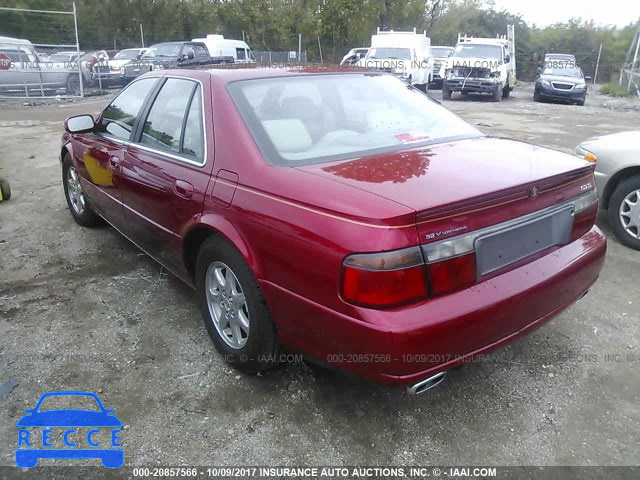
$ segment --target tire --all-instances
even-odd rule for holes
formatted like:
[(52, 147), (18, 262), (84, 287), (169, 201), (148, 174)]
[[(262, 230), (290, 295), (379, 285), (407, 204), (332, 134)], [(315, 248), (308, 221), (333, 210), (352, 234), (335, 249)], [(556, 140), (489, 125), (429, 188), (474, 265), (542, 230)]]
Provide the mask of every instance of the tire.
[(446, 84), (446, 83), (443, 82), (442, 91), (442, 99), (445, 100), (451, 100), (451, 92)]
[(534, 100), (536, 102), (540, 102), (541, 100), (541, 98), (538, 92), (534, 91), (533, 101)]
[(640, 176), (635, 176), (622, 181), (616, 188), (610, 198), (607, 215), (610, 227), (613, 229), (614, 233), (621, 243), (635, 250), (640, 250)]
[[(197, 300), (207, 330), (218, 352), (224, 356), (225, 361), (238, 370), (250, 374), (256, 374), (276, 365), (280, 347), (268, 307), (255, 277), (239, 252), (227, 241), (221, 237), (213, 236), (205, 241), (198, 252), (195, 277)], [(232, 304), (239, 298), (244, 300), (241, 306)]]
[(66, 95), (75, 96), (80, 95), (80, 78), (78, 74), (72, 73), (67, 77), (66, 86)]
[(502, 98), (509, 98), (511, 90), (511, 88), (507, 86), (502, 89)]
[(62, 177), (65, 196), (69, 210), (75, 221), (80, 225), (86, 227), (91, 227), (101, 224), (102, 220), (92, 209), (88, 198), (85, 196), (79, 181), (79, 177), (72, 162), (70, 155), (66, 153), (63, 159), (62, 168)]
[(502, 97), (502, 90), (498, 85), (495, 91), (493, 92), (492, 97), (492, 101), (495, 102), (500, 102)]
[(2, 178), (0, 178), (0, 187), (1, 197), (3, 201), (8, 200), (11, 198), (11, 189), (9, 183), (6, 179)]
[(581, 98), (583, 99), (576, 101), (577, 105), (582, 106), (586, 105), (585, 104), (585, 102), (586, 98)]

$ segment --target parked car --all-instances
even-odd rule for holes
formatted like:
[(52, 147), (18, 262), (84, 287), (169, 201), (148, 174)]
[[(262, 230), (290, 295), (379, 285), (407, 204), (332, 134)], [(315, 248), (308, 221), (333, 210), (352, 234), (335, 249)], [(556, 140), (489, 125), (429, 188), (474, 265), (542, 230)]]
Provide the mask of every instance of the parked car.
[(132, 48), (122, 50), (105, 62), (101, 62), (94, 66), (92, 77), (94, 83), (101, 82), (108, 85), (115, 84), (121, 84), (125, 83), (123, 73), (125, 65), (133, 61), (139, 60), (147, 50), (146, 48)]
[(365, 57), (369, 49), (368, 47), (359, 47), (350, 49), (348, 53), (343, 57), (340, 63), (341, 66), (351, 66), (356, 64), (361, 58)]
[(535, 81), (533, 99), (537, 102), (544, 100), (554, 100), (575, 103), (582, 106), (586, 103), (587, 87), (586, 81), (591, 77), (585, 77), (582, 71), (579, 67), (569, 68), (562, 67), (560, 68), (545, 68)]
[(63, 62), (71, 57), (67, 56), (57, 58), (53, 55), (44, 63), (39, 61), (39, 57), (32, 44), (29, 40), (6, 37), (0, 37), (0, 61), (4, 61), (8, 67), (0, 69), (0, 95), (15, 96), (43, 96), (52, 95), (59, 91), (71, 95), (77, 95), (79, 91), (79, 78), (77, 66), (74, 68), (73, 62)]
[(575, 150), (576, 155), (596, 164), (595, 177), (600, 198), (600, 205), (602, 209), (607, 210), (608, 222), (617, 238), (625, 245), (636, 250), (640, 250), (640, 130), (593, 137), (581, 143)]
[(123, 77), (124, 82), (128, 82), (149, 71), (186, 67), (211, 64), (212, 60), (205, 44), (198, 42), (166, 42), (153, 45), (138, 59), (130, 62), (124, 66)]
[(195, 69), (150, 72), (129, 85), (96, 118), (86, 115), (67, 118), (60, 153), (64, 191), (71, 214), (78, 224), (89, 227), (104, 219), (196, 290), (197, 300), (213, 343), (232, 365), (252, 374), (275, 364), (281, 344), (305, 353), (308, 357), (386, 384), (410, 385), (410, 393), (421, 393), (441, 381), (446, 370), (511, 341), (546, 322), (584, 295), (597, 279), (605, 257), (606, 239), (594, 224), (598, 209), (593, 164), (564, 153), (515, 141), (488, 137), (400, 79), (384, 73), (294, 69)]

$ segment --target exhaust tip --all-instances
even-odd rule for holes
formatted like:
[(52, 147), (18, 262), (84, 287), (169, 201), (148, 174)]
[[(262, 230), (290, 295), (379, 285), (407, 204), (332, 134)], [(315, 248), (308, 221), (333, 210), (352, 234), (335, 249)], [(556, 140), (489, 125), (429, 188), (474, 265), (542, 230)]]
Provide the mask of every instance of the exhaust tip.
[(407, 392), (411, 395), (419, 395), (424, 393), (440, 384), (444, 379), (446, 375), (446, 372), (440, 372), (426, 379), (422, 380), (411, 386), (407, 388)]

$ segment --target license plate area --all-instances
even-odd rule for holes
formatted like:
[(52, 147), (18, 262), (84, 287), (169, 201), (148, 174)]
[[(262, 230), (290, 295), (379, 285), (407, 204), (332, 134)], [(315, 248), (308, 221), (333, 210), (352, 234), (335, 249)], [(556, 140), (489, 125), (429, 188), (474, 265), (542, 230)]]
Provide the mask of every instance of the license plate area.
[(507, 229), (482, 236), (476, 239), (475, 244), (478, 277), (481, 277), (550, 247), (569, 243), (574, 217), (574, 207), (571, 205), (543, 216), (515, 225)]

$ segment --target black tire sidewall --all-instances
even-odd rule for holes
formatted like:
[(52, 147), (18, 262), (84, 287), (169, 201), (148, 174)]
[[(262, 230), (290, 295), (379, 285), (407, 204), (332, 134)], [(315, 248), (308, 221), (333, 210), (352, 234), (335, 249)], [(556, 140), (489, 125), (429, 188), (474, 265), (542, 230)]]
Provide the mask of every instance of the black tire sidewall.
[[(207, 330), (216, 348), (228, 363), (235, 368), (246, 373), (258, 373), (276, 364), (279, 347), (276, 330), (271, 319), (270, 313), (254, 274), (248, 266), (239, 252), (224, 238), (214, 235), (204, 242), (198, 253), (195, 275), (196, 293), (198, 304)], [(235, 349), (231, 347), (222, 339), (215, 326), (208, 307), (205, 290), (205, 283), (206, 273), (210, 265), (216, 261), (220, 261), (230, 267), (238, 280), (245, 295), (249, 312), (250, 327), (247, 342), (241, 349)]]
[(640, 240), (631, 237), (625, 230), (619, 219), (619, 212), (620, 206), (625, 197), (632, 191), (640, 189), (640, 176), (635, 176), (622, 181), (615, 189), (609, 201), (607, 214), (609, 225), (620, 242), (626, 246), (636, 250), (640, 250)]

